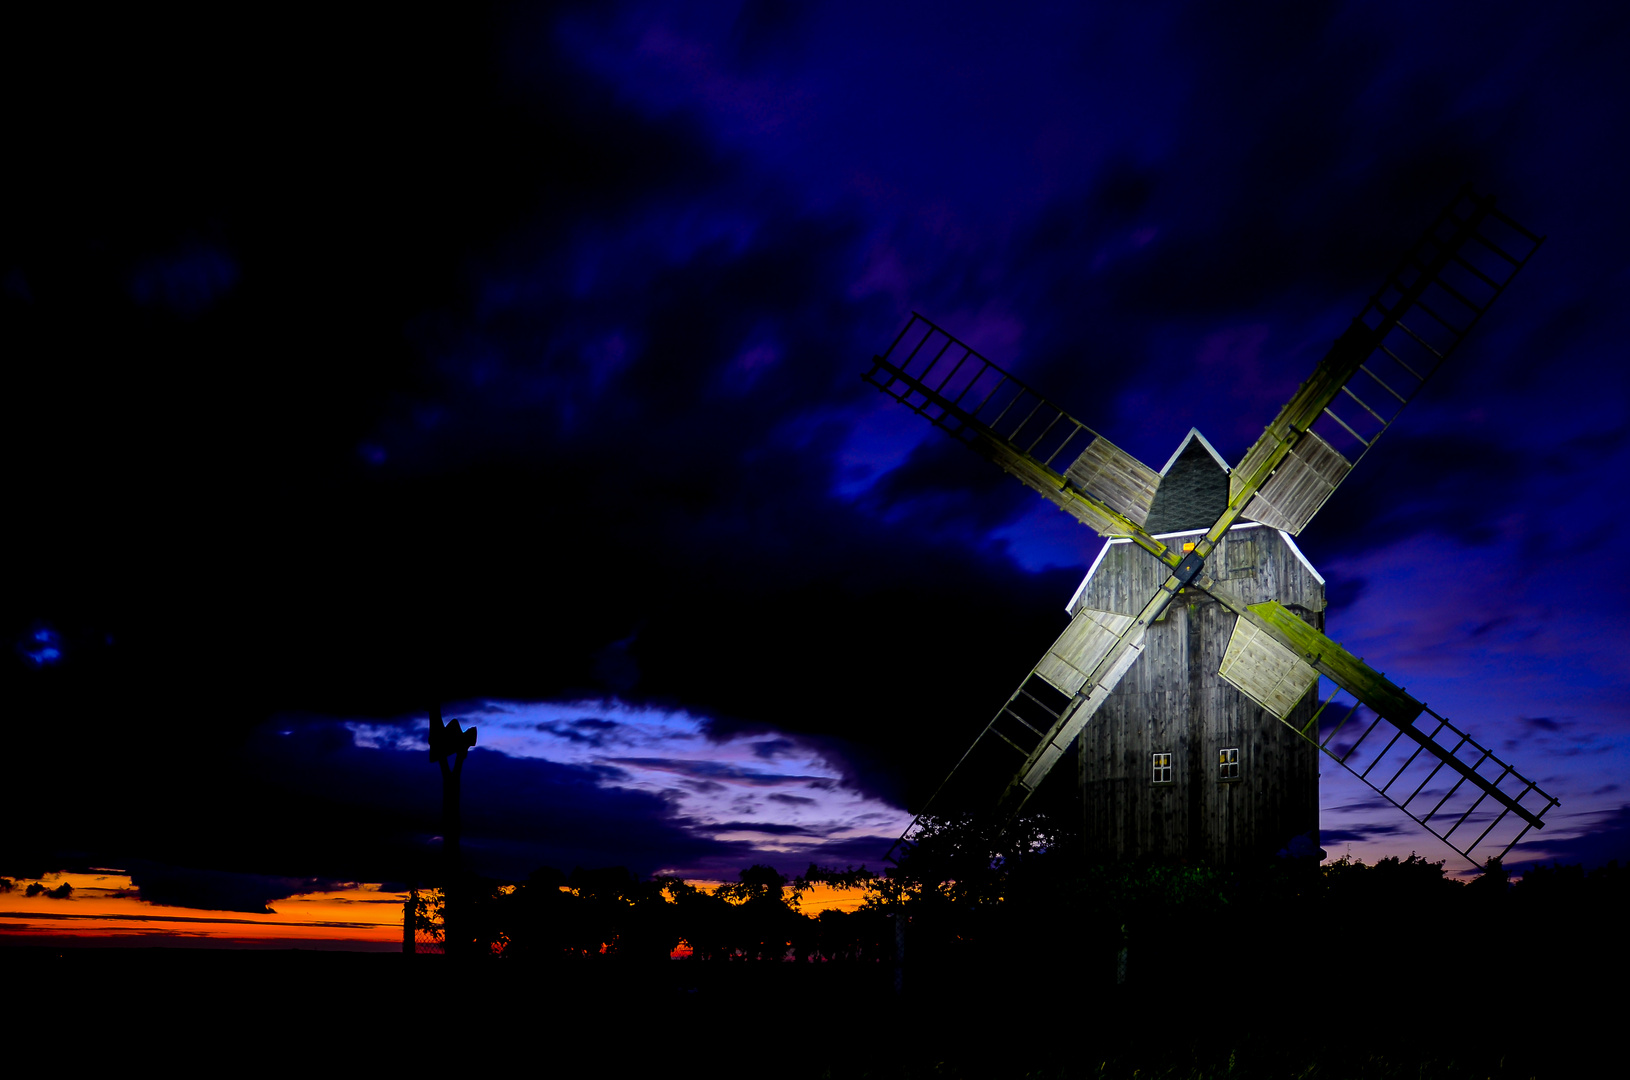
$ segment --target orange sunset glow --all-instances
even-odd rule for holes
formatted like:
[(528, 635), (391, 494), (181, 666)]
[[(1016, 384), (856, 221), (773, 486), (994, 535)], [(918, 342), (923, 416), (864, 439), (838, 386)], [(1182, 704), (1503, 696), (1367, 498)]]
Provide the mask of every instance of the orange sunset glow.
[[(376, 884), (353, 884), (337, 890), (291, 896), (272, 903), (272, 913), (218, 912), (148, 903), (138, 898), (128, 873), (95, 869), (84, 873), (63, 872), (16, 882), (10, 891), (0, 895), (0, 933), (15, 944), (68, 942), (73, 944), (316, 948), (382, 951), (400, 948), (404, 892), (382, 892)], [(64, 884), (72, 887), (64, 896), (56, 897)], [(28, 896), (31, 884), (45, 887)]]
[[(797, 910), (804, 915), (814, 915), (826, 910), (850, 912), (863, 907), (868, 893), (863, 888), (845, 888), (817, 882), (797, 898)], [(710, 894), (725, 882), (714, 880), (687, 879), (687, 883)], [(795, 893), (790, 885), (783, 888), (783, 895), (789, 903), (793, 901)]]
[[(0, 935), (12, 944), (48, 944), (330, 949), (369, 951), (400, 950), (404, 891), (383, 891), (378, 884), (359, 883), (332, 890), (295, 895), (272, 902), (270, 913), (200, 910), (141, 901), (127, 872), (94, 868), (84, 873), (62, 872), (16, 881), (9, 892), (0, 893)], [(864, 904), (864, 890), (836, 888), (822, 884), (801, 896), (800, 910), (808, 915), (831, 909), (852, 911)], [(711, 893), (721, 882), (696, 880), (689, 883)]]

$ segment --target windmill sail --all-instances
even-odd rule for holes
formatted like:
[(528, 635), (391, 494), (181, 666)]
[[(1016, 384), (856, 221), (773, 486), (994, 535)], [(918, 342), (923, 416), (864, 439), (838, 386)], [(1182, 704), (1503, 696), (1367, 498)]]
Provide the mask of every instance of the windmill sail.
[[(1352, 705), (1331, 710), (1341, 694), (1333, 694), (1295, 731), (1473, 864), (1483, 864), (1475, 853), (1485, 841), (1506, 842), (1492, 857), (1502, 858), (1531, 828), (1544, 828), (1543, 815), (1559, 802), (1455, 726), (1278, 603), (1244, 604), (1215, 582), (1203, 577), (1198, 584), (1240, 615), (1219, 674), (1283, 721), (1321, 675), (1333, 681)], [(1342, 716), (1320, 740), (1320, 720), (1328, 713)], [(1483, 827), (1474, 835), (1458, 834), (1469, 824)], [(1518, 831), (1499, 831), (1509, 821)], [(1362, 730), (1348, 727), (1355, 718)]]
[(1318, 679), (1318, 672), (1294, 651), (1243, 617), (1236, 624), (1219, 669), (1219, 675), (1284, 722)]
[[(1382, 797), (1473, 864), (1481, 867), (1490, 858), (1502, 858), (1533, 828), (1543, 828), (1542, 816), (1560, 802), (1430, 708), (1423, 706), (1420, 719), (1408, 725), (1392, 724), (1355, 700), (1351, 706), (1331, 708), (1332, 704), (1346, 705), (1339, 692), (1322, 701), (1313, 721), (1297, 732)], [(1336, 720), (1325, 737), (1319, 740), (1320, 718), (1327, 713)], [(1352, 741), (1336, 741), (1345, 732)]]
[(906, 843), (930, 807), (988, 807), (995, 792), (1002, 791), (997, 810), (1009, 816), (1017, 812), (1139, 656), (1147, 622), (1119, 613), (1081, 608), (1072, 622), (990, 721), (903, 834), (899, 843)]
[(1455, 349), (1544, 241), (1495, 208), (1492, 196), (1478, 197), (1467, 184), (1409, 251), (1312, 374), (1232, 472), (1230, 498), (1246, 517), (1298, 535), (1340, 483)]
[(1142, 530), (1160, 475), (919, 314), (915, 313), (884, 355), (874, 356), (872, 369), (861, 377), (991, 460), (1102, 535), (1134, 537), (1157, 553), (1164, 548)]
[[(1168, 565), (1172, 571), (1134, 619), (1109, 613), (1091, 628), (1074, 622), (979, 736), (928, 804), (957, 796), (957, 788), (977, 788), (988, 806), (990, 794), (1002, 790), (999, 806), (1005, 815), (1016, 814), (1138, 657), (1144, 633), (1176, 595), (1200, 570), (1204, 557), (1176, 553), (1143, 529), (1161, 476), (923, 316), (914, 312), (906, 327), (861, 377), (999, 466), (1101, 535), (1129, 538)], [(1078, 675), (1074, 689), (1064, 689)]]
[[(1009, 777), (997, 806), (1004, 818), (1016, 814), (1140, 655), (1148, 628), (1184, 588), (1194, 584), (1239, 616), (1218, 675), (1284, 722), (1324, 674), (1355, 700), (1349, 718), (1362, 711), (1374, 719), (1353, 743), (1317, 742), (1319, 713), (1297, 731), (1466, 858), (1513, 817), (1522, 828), (1501, 850), (1502, 856), (1558, 802), (1357, 658), (1276, 603), (1247, 605), (1204, 571), (1206, 558), (1241, 516), (1297, 534), (1530, 259), (1544, 241), (1495, 209), (1492, 196), (1477, 196), (1468, 184), (1441, 214), (1229, 476), (1228, 504), (1214, 524), (1177, 553), (1144, 529), (1161, 477), (918, 313), (863, 378), (973, 448), (1102, 535), (1128, 538), (1158, 558), (1170, 572), (1134, 617), (1083, 609), (975, 741), (923, 812), (964, 781), (990, 792), (995, 774)], [(1395, 734), (1361, 772), (1352, 765), (1355, 751), (1384, 724)], [(1412, 749), (1400, 768), (1382, 783), (1370, 779), (1380, 761), (1400, 745)], [(1456, 779), (1431, 810), (1416, 806), (1445, 768)], [(1418, 763), (1428, 772), (1409, 796), (1399, 801), (1395, 784)], [(1443, 809), (1464, 791), (1478, 794), (1451, 826)], [(1462, 849), (1456, 832), (1487, 819), (1487, 827)], [(921, 813), (900, 840), (907, 844)]]

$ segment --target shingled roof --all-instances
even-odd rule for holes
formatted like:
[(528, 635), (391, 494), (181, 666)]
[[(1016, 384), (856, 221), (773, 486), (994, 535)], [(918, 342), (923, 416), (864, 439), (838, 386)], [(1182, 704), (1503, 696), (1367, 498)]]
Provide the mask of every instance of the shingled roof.
[(1164, 468), (1145, 523), (1146, 530), (1152, 534), (1168, 533), (1209, 527), (1219, 518), (1228, 505), (1229, 475), (1228, 466), (1199, 431), (1192, 428)]

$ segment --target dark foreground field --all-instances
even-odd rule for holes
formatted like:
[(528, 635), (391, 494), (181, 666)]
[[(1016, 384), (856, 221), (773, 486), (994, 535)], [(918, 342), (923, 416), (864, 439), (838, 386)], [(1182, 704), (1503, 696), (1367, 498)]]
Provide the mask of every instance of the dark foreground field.
[(8, 1064), (16, 1071), (65, 1075), (106, 1067), (317, 1074), (453, 1068), (474, 1075), (794, 1077), (1564, 1077), (1620, 1074), (1601, 1065), (1623, 1037), (1622, 971), (1590, 978), (1591, 961), (1538, 967), (1498, 962), (1499, 942), (1470, 942), (1462, 962), (1411, 971), (1407, 964), (1356, 982), (1336, 961), (1307, 970), (1320, 950), (1289, 952), (1272, 944), (1218, 940), (1214, 956), (1185, 962), (1182, 950), (1130, 958), (1144, 976), (1117, 987), (1112, 970), (1063, 970), (1040, 958), (978, 970), (907, 970), (906, 993), (894, 996), (891, 971), (879, 965), (676, 961), (638, 968), (604, 964), (529, 965), (382, 954), (177, 949), (0, 949)]

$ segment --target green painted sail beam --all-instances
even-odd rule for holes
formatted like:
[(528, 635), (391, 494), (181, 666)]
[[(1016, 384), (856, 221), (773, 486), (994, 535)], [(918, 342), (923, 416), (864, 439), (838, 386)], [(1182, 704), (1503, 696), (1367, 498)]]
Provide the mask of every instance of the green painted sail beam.
[(1247, 617), (1301, 656), (1306, 662), (1357, 697), (1389, 721), (1399, 726), (1412, 724), (1424, 710), (1424, 706), (1341, 646), (1315, 629), (1275, 600), (1247, 606)]
[[(1356, 317), (1243, 458), (1230, 477), (1230, 499), (1223, 513), (1195, 544), (1194, 552), (1204, 560), (1243, 514), (1244, 510), (1322, 413), (1385, 340), (1390, 331), (1446, 269), (1494, 209), (1494, 197), (1474, 195), (1468, 183), (1441, 213), (1405, 259), (1413, 255), (1446, 219), (1457, 223), (1448, 241), (1434, 241), (1438, 252), (1420, 268), (1421, 272), (1391, 308), (1382, 308), (1376, 295), (1370, 305), (1384, 314), (1374, 328)], [(1473, 209), (1464, 219), (1454, 218), (1453, 211), (1463, 197), (1471, 200)], [(1396, 271), (1388, 280), (1396, 281)]]
[[(862, 376), (901, 402), (906, 397), (889, 389), (895, 381), (904, 384), (910, 392), (921, 396), (925, 404), (912, 407), (920, 413), (930, 404), (940, 410), (941, 416), (932, 422), (957, 436), (944, 421), (949, 416), (959, 428), (973, 435), (972, 448), (1020, 481), (1101, 534), (1128, 538), (1169, 565), (1176, 566), (1183, 558), (1147, 532), (1142, 526), (1106, 503), (1071, 485), (1065, 477), (976, 417), (958, 402), (884, 357), (873, 356), (873, 370)], [(1058, 409), (1059, 415), (1081, 430), (1092, 431)], [(1001, 370), (981, 357), (981, 361), (997, 371)], [(951, 343), (961, 345), (954, 337), (944, 334)], [(880, 382), (875, 376), (880, 372), (887, 374)], [(1021, 385), (1003, 373), (1007, 381)]]
[(1379, 714), (1407, 737), (1534, 827), (1543, 828), (1542, 821), (1473, 767), (1439, 745), (1414, 723), (1427, 707), (1337, 643), (1312, 627), (1276, 601), (1247, 605), (1213, 580), (1201, 579), (1199, 586), (1241, 617), (1245, 618), (1297, 653), (1304, 661)]
[(1181, 586), (1174, 574), (1146, 605), (1133, 622), (1125, 627), (1073, 697), (1069, 706), (1046, 732), (1007, 786), (998, 802), (998, 815), (1008, 821), (1018, 813), (1082, 729), (1107, 699), (1125, 673), (1141, 655), (1143, 642), (1149, 627), (1160, 615)]
[[(1394, 327), (1457, 256), (1460, 248), (1477, 234), (1477, 229), (1493, 210), (1493, 196), (1476, 196), (1467, 184), (1427, 231), (1429, 237), (1445, 219), (1458, 222), (1450, 239), (1437, 243), (1437, 253), (1421, 268), (1421, 272), (1390, 309), (1381, 308), (1378, 297), (1371, 297), (1371, 305), (1384, 313), (1374, 328), (1356, 317), (1244, 457), (1231, 478), (1230, 504), (1206, 535), (1208, 549), (1226, 532), (1296, 444), (1380, 345)], [(1455, 219), (1451, 211), (1463, 196), (1471, 199), (1473, 209), (1465, 219)]]
[(1155, 538), (1139, 525), (1112, 508), (1069, 485), (1065, 478), (1030, 455), (1011, 446), (994, 434), (981, 431), (975, 449), (1005, 471), (1099, 533), (1126, 537), (1169, 565), (1176, 565), (1183, 557)]

